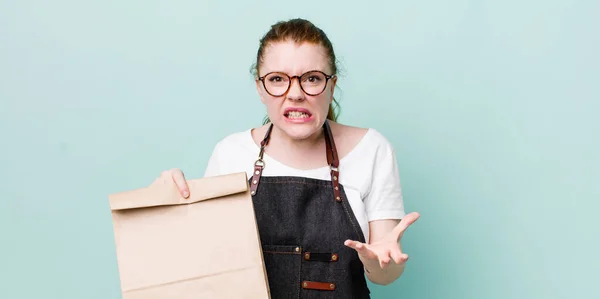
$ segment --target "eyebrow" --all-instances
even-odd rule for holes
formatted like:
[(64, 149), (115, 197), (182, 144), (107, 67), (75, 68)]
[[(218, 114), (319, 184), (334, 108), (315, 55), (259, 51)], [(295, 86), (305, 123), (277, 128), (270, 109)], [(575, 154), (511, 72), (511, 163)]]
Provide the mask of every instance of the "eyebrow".
[[(295, 75), (296, 76), (300, 76), (310, 72), (321, 72), (327, 75), (330, 75), (327, 71), (315, 68), (316, 69), (310, 69), (299, 74)], [(270, 71), (265, 71), (263, 76), (264, 76), (270, 73), (281, 73), (285, 74), (289, 76), (295, 76), (287, 72), (279, 70), (272, 70)]]

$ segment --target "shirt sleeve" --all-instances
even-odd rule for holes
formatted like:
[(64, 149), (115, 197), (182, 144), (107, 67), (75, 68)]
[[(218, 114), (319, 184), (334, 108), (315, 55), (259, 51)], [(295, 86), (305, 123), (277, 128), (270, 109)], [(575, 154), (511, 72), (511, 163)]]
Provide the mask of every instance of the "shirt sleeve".
[(400, 219), (405, 216), (405, 212), (401, 187), (399, 173), (395, 151), (389, 142), (386, 139), (378, 149), (377, 153), (373, 162), (371, 187), (364, 200), (368, 221), (387, 219)]

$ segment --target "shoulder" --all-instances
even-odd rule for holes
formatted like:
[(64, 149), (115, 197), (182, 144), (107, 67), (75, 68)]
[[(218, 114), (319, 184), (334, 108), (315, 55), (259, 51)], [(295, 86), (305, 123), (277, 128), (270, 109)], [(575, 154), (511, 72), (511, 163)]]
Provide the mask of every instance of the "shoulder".
[(341, 157), (348, 155), (352, 155), (356, 154), (362, 157), (368, 156), (366, 157), (380, 158), (386, 156), (394, 155), (395, 151), (393, 146), (389, 139), (376, 129), (371, 127), (366, 128), (353, 126), (332, 122), (331, 123), (332, 131)]
[(356, 144), (342, 160), (343, 173), (340, 177), (344, 185), (353, 189), (359, 194), (361, 201), (355, 203), (357, 212), (364, 222), (387, 219), (401, 219), (404, 215), (403, 199), (398, 166), (394, 146), (390, 140), (374, 127), (362, 128), (332, 123), (332, 131), (338, 131), (340, 141), (345, 141), (351, 143), (356, 142)]
[(252, 128), (237, 131), (224, 136), (214, 144), (205, 172), (205, 176), (211, 176), (242, 171), (246, 171), (246, 165), (255, 158), (259, 150), (252, 138)]
[(218, 153), (224, 152), (239, 151), (240, 149), (251, 150), (257, 145), (253, 142), (252, 133), (255, 128), (250, 128), (241, 130), (230, 133), (224, 136), (216, 142), (213, 150)]
[(331, 126), (334, 137), (349, 137), (352, 139), (359, 140), (365, 137), (372, 138), (372, 141), (375, 141), (379, 144), (387, 146), (390, 146), (390, 143), (387, 137), (383, 135), (380, 131), (372, 127), (361, 127), (348, 125), (336, 122), (330, 122), (330, 126)]
[(221, 149), (225, 149), (234, 148), (241, 146), (247, 149), (258, 149), (260, 142), (267, 131), (270, 125), (263, 125), (259, 127), (251, 127), (241, 130), (236, 131), (227, 135), (222, 138), (216, 143), (215, 148)]

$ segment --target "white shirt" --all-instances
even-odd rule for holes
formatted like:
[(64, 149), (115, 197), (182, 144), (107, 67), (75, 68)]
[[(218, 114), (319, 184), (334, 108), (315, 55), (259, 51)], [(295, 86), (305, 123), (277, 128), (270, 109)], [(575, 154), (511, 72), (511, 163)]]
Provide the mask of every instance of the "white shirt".
[[(389, 141), (372, 127), (350, 153), (340, 158), (339, 173), (339, 180), (345, 191), (347, 199), (355, 215), (367, 241), (369, 241), (369, 221), (384, 219), (401, 219), (405, 214), (395, 151)], [(253, 141), (251, 129), (228, 135), (217, 143), (208, 162), (204, 176), (206, 177), (237, 172), (246, 172), (248, 177), (252, 177), (254, 164), (261, 148)], [(293, 168), (274, 159), (265, 153), (263, 157), (265, 164), (262, 176), (298, 176), (326, 180), (331, 180), (329, 166), (307, 170)]]

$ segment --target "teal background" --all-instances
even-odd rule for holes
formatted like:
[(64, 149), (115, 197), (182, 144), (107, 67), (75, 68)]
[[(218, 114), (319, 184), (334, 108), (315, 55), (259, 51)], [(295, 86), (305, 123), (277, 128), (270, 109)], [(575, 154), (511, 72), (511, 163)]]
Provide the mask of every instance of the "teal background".
[(179, 166), (190, 177), (201, 177), (212, 147), (224, 135), (261, 124), (265, 111), (256, 94), (249, 70), (261, 36), (274, 21), (304, 16), (323, 28), (331, 37), (343, 70), (336, 93), (342, 104), (341, 123), (375, 128), (387, 136), (397, 150), (407, 211), (419, 211), (423, 217), (406, 233), (402, 244), (411, 258), (404, 276), (390, 286), (373, 286), (373, 298), (600, 298), (598, 286), (600, 226), (596, 218), (600, 197), (600, 134), (599, 105), (600, 1), (433, 1), (270, 1), (11, 1), (0, 1), (0, 298), (120, 299), (110, 214), (107, 203), (107, 194), (147, 185), (163, 170)]

